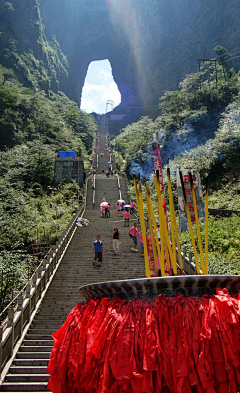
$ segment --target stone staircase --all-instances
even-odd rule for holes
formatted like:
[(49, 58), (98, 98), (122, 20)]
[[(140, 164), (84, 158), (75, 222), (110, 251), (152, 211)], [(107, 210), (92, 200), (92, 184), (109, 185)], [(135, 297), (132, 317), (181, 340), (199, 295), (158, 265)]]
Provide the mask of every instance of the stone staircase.
[[(129, 228), (124, 228), (123, 218), (116, 215), (116, 202), (119, 198), (117, 179), (113, 175), (109, 178), (99, 173), (96, 177), (96, 193), (95, 210), (92, 201), (93, 192), (90, 185), (91, 177), (89, 181), (86, 210), (84, 216), (91, 224), (87, 227), (78, 227), (38, 311), (11, 366), (4, 382), (0, 387), (0, 391), (17, 392), (47, 392), (48, 375), (46, 369), (53, 344), (51, 335), (61, 327), (72, 308), (79, 302), (85, 300), (78, 294), (78, 289), (82, 285), (98, 282), (145, 277), (144, 260), (141, 255), (141, 251), (135, 253), (131, 251), (132, 242), (128, 235)], [(100, 234), (104, 250), (103, 262), (101, 268), (93, 266), (93, 256), (91, 252), (92, 244), (98, 234)], [(114, 227), (118, 227), (121, 241), (120, 250), (120, 255), (114, 256), (111, 237)], [(99, 206), (104, 197), (111, 205), (111, 218), (100, 218)], [(99, 170), (108, 168), (106, 153), (103, 149), (105, 142), (105, 134), (100, 132), (100, 148), (105, 154), (99, 161)], [(121, 186), (123, 197), (127, 197), (124, 180), (121, 179)], [(136, 220), (131, 214), (130, 219), (130, 227)]]

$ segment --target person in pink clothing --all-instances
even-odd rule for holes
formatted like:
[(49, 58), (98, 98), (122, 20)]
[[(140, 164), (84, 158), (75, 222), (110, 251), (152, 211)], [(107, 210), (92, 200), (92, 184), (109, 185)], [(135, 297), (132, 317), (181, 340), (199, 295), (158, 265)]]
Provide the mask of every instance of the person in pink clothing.
[(133, 245), (131, 249), (131, 250), (135, 252), (139, 250), (136, 249), (137, 243), (137, 237), (136, 237), (138, 233), (137, 224), (138, 223), (134, 223), (134, 226), (130, 228), (129, 233), (129, 237), (131, 237), (133, 241)]
[(117, 216), (119, 216), (121, 211), (121, 206), (118, 202), (116, 205), (117, 209)]
[(132, 200), (130, 206), (131, 212), (133, 215), (135, 204)]
[(126, 207), (126, 210), (124, 212), (124, 227), (129, 227), (129, 219), (130, 213), (128, 209)]

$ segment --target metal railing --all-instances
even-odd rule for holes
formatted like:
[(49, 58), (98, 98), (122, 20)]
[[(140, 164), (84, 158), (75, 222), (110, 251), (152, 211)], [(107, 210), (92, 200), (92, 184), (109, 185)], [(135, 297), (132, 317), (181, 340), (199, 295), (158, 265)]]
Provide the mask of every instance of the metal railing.
[(229, 217), (233, 215), (237, 215), (240, 216), (240, 211), (236, 210), (224, 209), (218, 208), (220, 209), (209, 208), (208, 210), (210, 215), (224, 217)]
[[(28, 282), (32, 282), (33, 275), (38, 273), (38, 269), (40, 269), (44, 262), (50, 254), (51, 249), (49, 249), (49, 250), (46, 254), (41, 261), (38, 261), (39, 263), (36, 268), (34, 273), (33, 273), (31, 279), (30, 276), (29, 271), (30, 269), (28, 267), (28, 281), (25, 285), (18, 293), (15, 297), (13, 296), (14, 290), (14, 284), (15, 272), (13, 272), (12, 285), (12, 298), (10, 302), (3, 310), (0, 314), (0, 322), (2, 329), (3, 333), (6, 328), (8, 324), (9, 320), (8, 313), (9, 315), (9, 309), (14, 310), (14, 313), (17, 309), (19, 295), (25, 297), (26, 295)], [(1, 289), (1, 300), (2, 302), (2, 297), (3, 277), (3, 272), (2, 270)]]
[(96, 176), (94, 173), (93, 178), (93, 208), (95, 208), (95, 195), (96, 181)]
[(13, 357), (20, 346), (23, 339), (26, 333), (53, 278), (72, 238), (77, 227), (76, 224), (78, 217), (84, 214), (86, 206), (88, 183), (88, 178), (87, 176), (85, 186), (85, 193), (83, 202), (62, 235), (50, 251), (46, 259), (44, 258), (29, 281), (13, 300), (17, 299), (17, 303), (16, 307), (12, 307), (13, 301), (8, 305), (4, 312), (8, 311), (8, 317), (5, 321), (5, 326), (0, 325), (0, 337), (1, 341), (0, 350), (0, 366), (1, 372), (4, 368), (1, 378), (2, 379), (8, 370), (10, 366)]
[(119, 200), (122, 200), (122, 196), (120, 182), (119, 175), (117, 172), (117, 180), (118, 184), (119, 196)]

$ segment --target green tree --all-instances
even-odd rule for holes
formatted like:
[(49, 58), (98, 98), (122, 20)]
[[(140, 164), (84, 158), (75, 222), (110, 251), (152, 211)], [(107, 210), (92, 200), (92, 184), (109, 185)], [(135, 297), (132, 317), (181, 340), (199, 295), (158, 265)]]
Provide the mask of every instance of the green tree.
[(218, 55), (219, 63), (223, 68), (224, 76), (225, 80), (226, 80), (230, 77), (231, 77), (230, 69), (228, 61), (229, 60), (231, 56), (227, 49), (221, 46), (217, 46), (214, 48), (214, 52)]

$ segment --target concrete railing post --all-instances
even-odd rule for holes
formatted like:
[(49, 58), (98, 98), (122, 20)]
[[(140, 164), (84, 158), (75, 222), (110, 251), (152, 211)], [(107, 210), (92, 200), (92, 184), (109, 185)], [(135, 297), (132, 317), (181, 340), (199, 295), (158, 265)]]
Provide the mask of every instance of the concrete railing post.
[(10, 346), (10, 355), (11, 357), (13, 353), (14, 341), (14, 310), (13, 308), (9, 308), (8, 311), (8, 315), (9, 325), (7, 325), (12, 327), (11, 331), (10, 340), (11, 341)]
[(186, 264), (187, 266), (186, 262), (187, 262), (185, 258), (186, 258), (186, 247), (185, 245), (182, 249), (182, 256), (183, 264), (183, 268), (187, 273)]
[(22, 335), (23, 327), (23, 302), (24, 300), (22, 295), (19, 295), (18, 298), (18, 303), (17, 310), (21, 312), (20, 319), (20, 335)]
[(41, 279), (42, 271), (42, 266), (39, 266), (37, 270), (37, 278), (40, 279)]
[(37, 276), (36, 273), (35, 273), (32, 278), (32, 283), (33, 287), (36, 287), (37, 280)]
[[(31, 285), (28, 283), (26, 287), (26, 298), (29, 299), (28, 311), (27, 322), (30, 320), (31, 312)], [(34, 287), (34, 278), (35, 274), (32, 279), (33, 285)], [(36, 282), (35, 285), (36, 287)]]
[(29, 283), (28, 283), (26, 287), (26, 298), (29, 298), (30, 296), (31, 287)]
[(191, 275), (191, 271), (192, 257), (192, 252), (190, 252), (189, 255), (189, 275)]
[(43, 262), (42, 267), (43, 276), (42, 274), (43, 285), (42, 290), (44, 290), (46, 285), (46, 261), (44, 258)]

